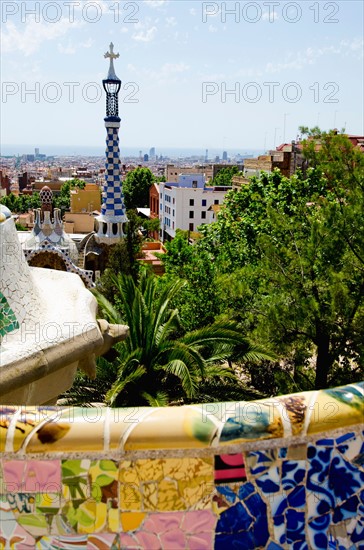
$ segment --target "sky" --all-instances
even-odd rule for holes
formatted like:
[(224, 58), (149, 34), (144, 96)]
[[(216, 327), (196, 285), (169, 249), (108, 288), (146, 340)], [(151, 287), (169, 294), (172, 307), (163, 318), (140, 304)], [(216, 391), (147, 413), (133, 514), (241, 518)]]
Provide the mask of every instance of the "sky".
[(176, 0), (110, 1), (11, 1), (1, 0), (1, 71), (2, 75), (1, 104), (1, 143), (6, 144), (26, 144), (32, 148), (47, 145), (104, 146), (105, 95), (102, 88), (102, 80), (107, 75), (109, 63), (104, 57), (111, 41), (120, 56), (115, 62), (116, 73), (122, 81), (120, 96), (120, 146), (148, 149), (153, 146), (159, 151), (166, 147), (215, 148), (231, 152), (243, 149), (268, 149), (296, 138), (299, 126), (346, 129), (349, 134), (363, 134), (363, 2), (349, 0), (330, 2), (308, 0), (299, 2), (257, 1), (208, 2)]

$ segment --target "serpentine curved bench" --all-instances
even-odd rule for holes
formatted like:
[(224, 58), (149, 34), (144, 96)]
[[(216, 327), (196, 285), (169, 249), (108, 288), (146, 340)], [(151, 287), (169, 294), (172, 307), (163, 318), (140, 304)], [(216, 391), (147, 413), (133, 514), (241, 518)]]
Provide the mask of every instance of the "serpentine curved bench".
[(165, 550), (242, 549), (360, 549), (364, 543), (364, 500), (363, 383), (334, 389), (302, 393), (253, 402), (210, 404), (163, 408), (110, 409), (106, 408), (2, 407), (0, 419), (1, 470), (0, 477), (0, 547), (23, 549), (161, 549)]

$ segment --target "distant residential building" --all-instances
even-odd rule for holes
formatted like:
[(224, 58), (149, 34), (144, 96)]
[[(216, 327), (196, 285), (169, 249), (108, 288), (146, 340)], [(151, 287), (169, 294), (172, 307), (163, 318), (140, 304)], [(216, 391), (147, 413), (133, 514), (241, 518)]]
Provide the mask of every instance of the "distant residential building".
[[(150, 217), (152, 219), (160, 218), (159, 217), (159, 195), (160, 197), (159, 185), (155, 182), (150, 188), (149, 195)], [(151, 236), (155, 239), (159, 239), (159, 235), (158, 232), (153, 232), (155, 233)]]
[(364, 136), (354, 135), (347, 135), (348, 139), (350, 140), (354, 147), (355, 147), (364, 153)]
[(165, 178), (167, 182), (178, 182), (178, 179), (181, 174), (201, 174), (205, 176), (205, 181), (207, 182), (212, 181), (221, 170), (232, 167), (236, 167), (240, 170), (242, 170), (242, 164), (229, 164), (216, 163), (212, 164), (204, 164), (192, 166), (180, 166), (173, 164), (167, 164), (165, 168)]
[(28, 183), (28, 173), (26, 172), (22, 173), (24, 174), (19, 174), (18, 177), (19, 191), (21, 192), (27, 187)]
[(203, 175), (206, 181), (212, 179), (213, 175), (212, 165), (186, 166), (180, 166), (173, 164), (167, 164), (165, 168), (165, 178), (167, 182), (173, 183), (177, 183), (180, 175), (183, 174), (198, 174)]
[(0, 194), (4, 195), (8, 195), (10, 192), (10, 179), (8, 175), (3, 173), (3, 171), (0, 171), (0, 188), (2, 193)]
[(194, 174), (184, 174), (180, 175), (177, 182), (159, 183), (159, 216), (161, 227), (160, 232), (162, 241), (173, 239), (176, 234), (176, 230), (179, 229), (195, 232), (200, 225), (211, 223), (215, 218), (215, 211), (213, 207), (217, 207), (221, 205), (227, 193), (232, 187), (220, 187), (206, 186), (204, 175), (196, 173)]
[(84, 189), (75, 188), (70, 191), (70, 212), (66, 212), (64, 217), (65, 225), (65, 231), (68, 233), (91, 233), (94, 227), (94, 213), (100, 213), (101, 209), (101, 190), (99, 186), (95, 184), (86, 184)]
[(262, 172), (270, 174), (277, 168), (281, 171), (282, 175), (289, 177), (295, 173), (297, 169), (302, 167), (305, 161), (302, 152), (302, 147), (300, 143), (293, 142), (289, 144), (282, 144), (274, 150), (269, 151), (269, 154), (265, 155), (261, 155), (256, 158), (246, 158), (244, 161), (243, 173), (233, 177), (232, 182), (235, 189), (243, 185), (249, 183), (249, 179), (253, 176), (259, 177)]

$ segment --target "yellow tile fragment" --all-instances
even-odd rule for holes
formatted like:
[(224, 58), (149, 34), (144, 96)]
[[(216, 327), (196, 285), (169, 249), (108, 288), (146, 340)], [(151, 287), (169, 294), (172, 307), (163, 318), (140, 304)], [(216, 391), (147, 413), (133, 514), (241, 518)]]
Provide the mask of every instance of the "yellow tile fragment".
[(143, 513), (133, 512), (122, 512), (120, 515), (121, 520), (121, 524), (123, 532), (133, 531), (139, 528), (144, 520), (147, 514)]

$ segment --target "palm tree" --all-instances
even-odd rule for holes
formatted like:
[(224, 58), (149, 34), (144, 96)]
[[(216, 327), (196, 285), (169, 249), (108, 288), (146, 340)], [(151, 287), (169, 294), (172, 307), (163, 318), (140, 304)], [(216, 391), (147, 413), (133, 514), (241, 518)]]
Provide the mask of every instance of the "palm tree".
[(207, 381), (215, 381), (215, 389), (219, 387), (218, 381), (236, 388), (239, 383), (234, 372), (225, 362), (236, 348), (244, 349), (244, 358), (255, 360), (272, 358), (260, 350), (252, 347), (242, 335), (241, 330), (236, 322), (223, 319), (203, 328), (182, 335), (178, 312), (170, 305), (185, 283), (179, 279), (169, 282), (159, 291), (158, 279), (143, 272), (137, 285), (131, 276), (120, 274), (114, 277), (113, 282), (117, 291), (123, 315), (100, 293), (95, 292), (102, 313), (112, 323), (126, 323), (129, 327), (130, 333), (126, 340), (116, 346), (118, 357), (114, 367), (112, 384), (106, 395), (106, 402), (112, 406), (135, 406), (140, 405), (161, 406), (173, 403), (191, 402), (199, 399), (202, 388)]

